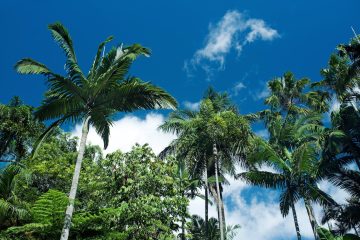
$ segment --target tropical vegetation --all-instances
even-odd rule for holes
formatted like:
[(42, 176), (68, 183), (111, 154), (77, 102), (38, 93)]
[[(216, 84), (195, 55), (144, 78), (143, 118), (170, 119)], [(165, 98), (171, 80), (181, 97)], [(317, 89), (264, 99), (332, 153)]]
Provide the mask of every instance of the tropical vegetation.
[[(114, 38), (110, 37), (100, 44), (88, 73), (84, 73), (79, 66), (70, 34), (60, 22), (48, 25), (52, 36), (65, 53), (65, 74), (56, 73), (40, 62), (27, 58), (19, 60), (15, 65), (16, 71), (21, 74), (42, 75), (48, 87), (40, 106), (34, 107), (24, 104), (19, 97), (15, 97), (7, 104), (0, 104), (0, 188), (0, 239), (110, 239), (129, 240), (134, 239), (228, 240), (235, 239), (244, 226), (227, 224), (226, 208), (224, 196), (230, 178), (263, 188), (275, 189), (278, 196), (279, 210), (283, 217), (291, 214), (294, 224), (294, 232), (299, 240), (303, 238), (299, 223), (297, 203), (304, 204), (315, 240), (359, 239), (360, 227), (360, 129), (359, 95), (360, 65), (360, 41), (356, 37), (347, 44), (340, 44), (334, 54), (330, 56), (328, 66), (321, 70), (323, 80), (314, 82), (307, 78), (297, 79), (294, 73), (288, 72), (267, 82), (269, 94), (265, 100), (263, 110), (252, 113), (242, 114), (226, 92), (217, 92), (211, 86), (206, 90), (198, 109), (178, 109), (176, 99), (161, 88), (131, 75), (129, 71), (132, 64), (139, 56), (150, 56), (150, 50), (138, 44), (127, 46), (120, 45), (105, 52), (105, 46)], [(103, 151), (109, 144), (111, 127), (118, 113), (127, 113), (139, 110), (153, 110), (170, 109), (169, 116), (159, 127), (159, 131), (173, 133), (176, 137), (159, 155), (155, 154), (149, 145), (134, 145), (128, 153), (118, 150), (105, 155)], [(319, 186), (322, 181), (327, 181), (349, 194), (345, 202), (339, 203)], [(195, 198), (203, 199), (204, 218), (190, 213), (188, 208), (190, 200)], [(82, 134), (80, 140), (61, 130), (61, 125), (73, 126), (82, 123)], [(90, 128), (94, 128), (103, 141), (103, 147), (86, 143)], [(253, 129), (254, 124), (263, 124), (268, 136), (258, 136)], [(217, 217), (209, 217), (209, 206), (215, 204)], [(322, 210), (321, 219), (315, 217), (314, 206), (319, 206)], [(339, 104), (339, 109), (332, 109), (330, 105), (336, 100)]]

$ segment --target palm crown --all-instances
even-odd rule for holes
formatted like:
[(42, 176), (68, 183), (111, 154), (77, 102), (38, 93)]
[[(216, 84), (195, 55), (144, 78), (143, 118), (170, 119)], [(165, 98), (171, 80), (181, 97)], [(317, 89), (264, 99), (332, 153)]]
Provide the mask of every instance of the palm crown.
[[(112, 40), (111, 36), (99, 45), (95, 58), (88, 74), (86, 76), (80, 69), (69, 33), (60, 23), (50, 24), (49, 28), (54, 39), (64, 51), (67, 57), (65, 68), (67, 72), (67, 76), (62, 76), (53, 72), (45, 65), (29, 58), (22, 59), (15, 66), (18, 72), (24, 74), (41, 74), (45, 76), (49, 87), (48, 91), (42, 105), (35, 112), (35, 116), (40, 120), (58, 119), (55, 123), (50, 126), (48, 130), (68, 120), (75, 121), (88, 117), (90, 118), (89, 123), (94, 126), (97, 132), (103, 139), (105, 148), (107, 147), (109, 139), (109, 131), (112, 121), (111, 117), (117, 111), (128, 112), (139, 109), (169, 108), (173, 108), (177, 105), (175, 99), (162, 89), (133, 76), (127, 77), (127, 74), (132, 62), (140, 55), (149, 56), (150, 50), (138, 44), (125, 47), (112, 48), (106, 55), (102, 56), (105, 44)], [(50, 132), (47, 130), (44, 136)]]

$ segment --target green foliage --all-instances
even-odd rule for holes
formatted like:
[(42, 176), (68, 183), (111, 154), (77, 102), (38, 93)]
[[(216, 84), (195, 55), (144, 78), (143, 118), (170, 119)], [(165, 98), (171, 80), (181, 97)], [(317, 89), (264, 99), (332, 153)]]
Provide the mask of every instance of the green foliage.
[(320, 239), (321, 240), (360, 240), (360, 237), (353, 234), (346, 234), (343, 236), (336, 236), (332, 235), (332, 233), (328, 230), (324, 228), (318, 228), (317, 231), (319, 235)]
[(39, 136), (43, 128), (43, 124), (34, 119), (32, 112), (33, 108), (29, 106), (22, 104), (20, 98), (14, 97), (8, 105), (0, 104), (0, 162), (13, 161), (17, 161), (26, 156), (30, 150), (31, 145), (34, 140)]
[(9, 236), (18, 237), (27, 237), (36, 239), (37, 238), (43, 239), (45, 238), (49, 239), (53, 239), (60, 234), (60, 231), (64, 216), (66, 207), (68, 202), (67, 197), (64, 193), (54, 190), (49, 190), (48, 192), (40, 196), (38, 200), (34, 203), (30, 210), (32, 217), (31, 223), (26, 224), (22, 226), (12, 227), (6, 230), (6, 234)]
[(16, 194), (16, 190), (18, 186), (20, 176), (22, 171), (21, 167), (17, 165), (12, 164), (0, 170), (0, 230), (9, 226), (16, 225), (23, 220), (26, 220), (29, 215), (27, 208), (26, 203), (20, 200)]
[[(318, 203), (324, 207), (323, 223), (334, 220), (335, 227), (331, 231), (317, 227), (316, 221), (311, 220), (312, 226), (322, 240), (357, 240), (358, 236), (347, 233), (353, 229), (356, 233), (360, 228), (360, 175), (358, 170), (346, 168), (353, 162), (360, 168), (360, 114), (358, 109), (360, 65), (360, 45), (358, 37), (345, 44), (339, 45), (336, 54), (331, 55), (328, 66), (321, 71), (323, 80), (311, 84), (308, 78), (296, 79), (293, 73), (289, 72), (268, 82), (270, 94), (264, 101), (268, 109), (242, 117), (226, 93), (217, 93), (212, 87), (207, 90), (198, 111), (178, 110), (170, 114), (169, 118), (160, 128), (165, 131), (177, 134), (178, 138), (158, 158), (147, 145), (136, 145), (128, 154), (118, 151), (104, 156), (99, 146), (86, 145), (77, 196), (79, 200), (75, 202), (76, 212), (73, 216), (70, 239), (169, 240), (179, 236), (194, 240), (220, 238), (219, 221), (210, 217), (207, 228), (204, 220), (197, 216), (189, 216), (187, 209), (189, 198), (202, 197), (198, 190), (202, 185), (206, 191), (205, 204), (208, 204), (208, 189), (220, 208), (222, 194), (215, 191), (214, 184), (219, 183), (221, 192), (226, 181), (225, 174), (235, 175), (250, 184), (280, 190), (280, 211), (285, 217), (291, 209), (296, 215), (294, 203), (304, 200), (310, 219), (314, 219), (311, 204)], [(77, 139), (61, 131), (58, 126), (68, 121), (75, 123), (86, 118), (103, 140), (105, 149), (108, 144), (111, 124), (116, 111), (129, 112), (140, 109), (175, 108), (177, 102), (164, 90), (130, 75), (128, 70), (138, 56), (150, 56), (150, 50), (137, 44), (112, 48), (105, 54), (105, 47), (114, 37), (109, 37), (99, 45), (92, 65), (87, 75), (83, 73), (79, 66), (70, 34), (61, 23), (49, 24), (51, 35), (66, 54), (65, 77), (55, 73), (43, 64), (28, 58), (20, 60), (15, 66), (18, 73), (43, 75), (49, 87), (42, 105), (32, 114), (33, 108), (23, 104), (17, 96), (7, 105), (0, 104), (0, 162), (17, 162), (0, 170), (0, 239), (31, 239), (36, 240), (55, 239), (59, 237), (65, 211), (68, 201), (66, 194), (69, 190), (77, 152)], [(324, 192), (319, 189), (317, 183), (324, 178), (351, 195), (346, 204), (337, 204)], [(336, 97), (341, 104), (340, 111), (331, 113), (331, 127), (322, 124), (322, 114), (328, 111), (330, 100)], [(263, 121), (269, 134), (268, 140), (257, 137), (251, 132), (249, 121)], [(226, 226), (227, 240), (234, 239), (240, 225)], [(234, 166), (239, 163), (247, 168), (247, 172), (236, 174)], [(45, 131), (42, 121), (55, 120)], [(300, 231), (294, 216), (297, 233), (300, 240)], [(187, 234), (177, 234), (187, 226)], [(265, 165), (273, 171), (259, 170)], [(29, 156), (31, 149), (38, 154)], [(221, 167), (215, 167), (218, 160)]]
[[(176, 173), (177, 164), (174, 160), (170, 158), (163, 160), (156, 157), (148, 146), (137, 146), (133, 148), (131, 152), (125, 154), (118, 152), (108, 155), (107, 160), (103, 163), (108, 166), (108, 174), (113, 176), (113, 188), (115, 192), (112, 202), (117, 209), (121, 209), (120, 216), (126, 217), (124, 224), (126, 224), (130, 239), (161, 239), (173, 236), (173, 231), (178, 229), (177, 223), (181, 220), (182, 216), (186, 216), (186, 207), (188, 204), (186, 197), (181, 195), (179, 190), (181, 180), (177, 178)], [(120, 219), (116, 221), (122, 225)]]

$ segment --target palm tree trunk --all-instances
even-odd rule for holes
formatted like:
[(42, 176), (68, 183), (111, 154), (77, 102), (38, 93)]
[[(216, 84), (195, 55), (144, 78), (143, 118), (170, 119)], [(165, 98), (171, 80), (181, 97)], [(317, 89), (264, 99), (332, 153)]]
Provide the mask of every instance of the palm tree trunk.
[(208, 207), (209, 203), (208, 194), (208, 181), (207, 164), (207, 160), (205, 159), (204, 167), (205, 167), (204, 177), (205, 179), (205, 188), (204, 186), (205, 192), (205, 239), (208, 239)]
[(307, 214), (308, 214), (311, 225), (315, 239), (315, 240), (319, 240), (319, 237), (317, 233), (318, 224), (314, 216), (313, 208), (312, 207), (308, 200), (305, 198), (304, 197), (305, 208), (306, 206)]
[(72, 183), (69, 195), (69, 205), (67, 206), (65, 218), (61, 236), (60, 240), (67, 240), (69, 236), (69, 232), (70, 230), (72, 217), (74, 210), (74, 203), (76, 196), (77, 189), (78, 185), (83, 157), (85, 150), (87, 137), (89, 130), (89, 124), (90, 116), (88, 116), (85, 120), (83, 124), (82, 130), (82, 134), (80, 143), (79, 150), (73, 176)]
[(295, 227), (296, 228), (297, 238), (299, 240), (301, 240), (301, 236), (298, 222), (296, 211), (293, 201), (291, 204), (291, 207), (293, 215)]
[(224, 237), (226, 240), (226, 225), (225, 216), (224, 203), (222, 195), (222, 193), (220, 191), (221, 206), (220, 205), (221, 209), (220, 207), (222, 214), (222, 219), (224, 230)]
[[(185, 218), (186, 217), (182, 216), (181, 227), (181, 232), (182, 230), (181, 236), (181, 240), (185, 240)], [(182, 196), (184, 199), (184, 192), (182, 189)], [(184, 212), (186, 212), (186, 207), (185, 207), (184, 211), (185, 210)]]
[(220, 195), (219, 178), (218, 173), (219, 175), (219, 166), (217, 154), (217, 148), (215, 142), (213, 145), (213, 152), (215, 160), (215, 177), (216, 181), (217, 199), (218, 212), (219, 216), (220, 240), (224, 240), (224, 226), (223, 222), (222, 211), (221, 209), (222, 203)]

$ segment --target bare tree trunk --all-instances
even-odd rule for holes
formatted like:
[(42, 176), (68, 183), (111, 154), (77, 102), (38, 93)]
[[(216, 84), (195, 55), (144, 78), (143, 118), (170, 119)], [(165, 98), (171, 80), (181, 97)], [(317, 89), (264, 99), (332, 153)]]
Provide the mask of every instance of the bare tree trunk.
[(295, 226), (296, 230), (297, 238), (299, 240), (301, 240), (301, 236), (298, 222), (296, 211), (295, 207), (293, 202), (292, 201), (291, 206), (292, 212)]
[(208, 194), (208, 180), (207, 163), (207, 159), (205, 159), (205, 170), (204, 174), (205, 182), (205, 188), (204, 186), (205, 192), (205, 239), (208, 239), (208, 207), (209, 203)]
[(217, 148), (215, 142), (213, 145), (213, 151), (215, 162), (215, 177), (216, 181), (217, 199), (217, 203), (219, 216), (220, 240), (224, 240), (224, 227), (222, 213), (221, 209), (222, 203), (220, 195), (219, 179), (218, 172), (219, 174), (218, 157)]
[(307, 212), (311, 225), (315, 239), (315, 240), (319, 240), (320, 239), (317, 233), (318, 224), (314, 216), (313, 209), (311, 205), (307, 199), (305, 198), (304, 197), (304, 201)]
[(85, 120), (83, 124), (82, 130), (82, 134), (79, 149), (73, 176), (72, 183), (69, 195), (69, 205), (67, 206), (65, 218), (61, 236), (60, 240), (67, 240), (69, 236), (69, 232), (70, 230), (72, 217), (74, 210), (74, 205), (80, 174), (83, 157), (85, 150), (87, 137), (89, 130), (89, 124), (90, 116), (88, 116)]

